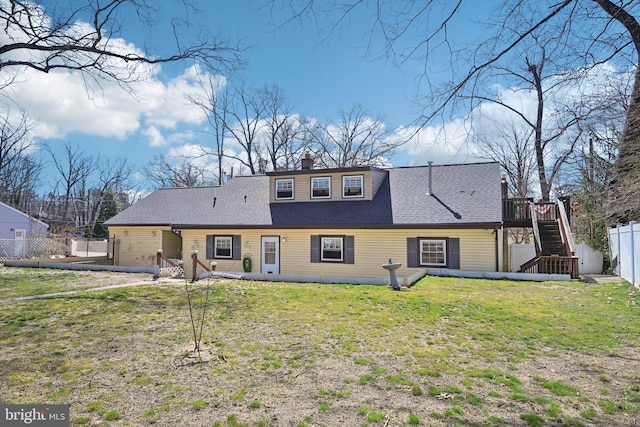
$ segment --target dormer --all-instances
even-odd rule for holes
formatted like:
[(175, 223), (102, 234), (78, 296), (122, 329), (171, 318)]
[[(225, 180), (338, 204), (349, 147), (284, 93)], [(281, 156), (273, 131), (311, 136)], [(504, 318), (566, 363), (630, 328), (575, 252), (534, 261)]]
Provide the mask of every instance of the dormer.
[(381, 184), (387, 175), (387, 170), (371, 167), (351, 167), (349, 168), (321, 169), (306, 168), (294, 171), (283, 171), (267, 173), (270, 180), (270, 203), (308, 202), (347, 201), (372, 201)]

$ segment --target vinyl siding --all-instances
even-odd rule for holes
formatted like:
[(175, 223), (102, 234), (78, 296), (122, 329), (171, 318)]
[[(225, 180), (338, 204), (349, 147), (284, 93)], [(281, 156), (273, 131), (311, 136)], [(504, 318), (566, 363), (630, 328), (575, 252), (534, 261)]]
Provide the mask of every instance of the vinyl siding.
[[(241, 254), (251, 256), (253, 267), (252, 272), (260, 273), (261, 259), (261, 236), (278, 236), (280, 240), (280, 274), (361, 277), (386, 277), (386, 273), (381, 266), (391, 258), (395, 262), (399, 262), (403, 264), (398, 273), (402, 278), (422, 269), (407, 267), (406, 241), (408, 237), (447, 237), (460, 239), (460, 266), (461, 270), (496, 271), (495, 236), (492, 230), (430, 230), (418, 229), (384, 230), (373, 229), (359, 230), (331, 229), (279, 230), (260, 230), (227, 229), (223, 230), (182, 230), (182, 250), (186, 274), (190, 278), (192, 269), (191, 254), (197, 250), (200, 261), (208, 266), (212, 260), (206, 260), (206, 236), (211, 234), (240, 235), (242, 240)], [(110, 238), (115, 241), (117, 250), (115, 262), (120, 265), (151, 266), (155, 264), (157, 249), (163, 248), (165, 255), (173, 258), (170, 247), (176, 243), (176, 239), (168, 237), (170, 233), (177, 238), (168, 228), (146, 227), (110, 227)], [(325, 262), (315, 263), (310, 262), (310, 235), (333, 236), (354, 235), (355, 249), (355, 264)], [(216, 260), (218, 271), (233, 272), (242, 272), (242, 260)], [(163, 235), (166, 246), (163, 247)]]
[(46, 237), (48, 228), (45, 224), (7, 205), (0, 203), (0, 239), (15, 239), (15, 230), (20, 229), (25, 230), (25, 238)]
[(197, 250), (199, 261), (208, 266), (214, 261), (217, 265), (217, 271), (224, 272), (243, 272), (242, 259), (238, 260), (228, 259), (206, 259), (206, 247), (207, 235), (222, 235), (226, 236), (237, 235), (241, 235), (241, 258), (248, 255), (252, 260), (252, 272), (260, 272), (261, 235), (277, 235), (269, 230), (236, 230), (232, 229), (216, 230), (182, 230), (183, 258), (186, 274), (190, 279), (193, 266), (191, 256)]
[(155, 266), (158, 249), (163, 249), (163, 231), (171, 232), (169, 227), (121, 227), (111, 226), (109, 229), (109, 239), (114, 242), (114, 262), (116, 265), (137, 266)]
[[(269, 194), (270, 202), (275, 203), (308, 202), (324, 202), (332, 200), (371, 200), (387, 175), (387, 171), (383, 170), (366, 170), (344, 171), (337, 173), (329, 173), (320, 169), (321, 170), (314, 170), (314, 173), (270, 176)], [(363, 198), (342, 198), (342, 176), (355, 176), (358, 175), (363, 175)], [(331, 177), (331, 199), (311, 198), (311, 177)], [(275, 200), (276, 185), (276, 181), (282, 179), (294, 179), (294, 199), (280, 200)]]
[(171, 258), (178, 258), (178, 259), (182, 257), (182, 242), (180, 237), (173, 232), (169, 230), (170, 231), (162, 231), (162, 247), (164, 256)]
[(382, 170), (373, 170), (371, 174), (371, 193), (369, 194), (375, 195), (380, 187), (382, 183), (387, 176), (389, 172)]
[[(423, 268), (407, 268), (407, 237), (447, 237), (460, 239), (460, 266), (461, 270), (496, 271), (495, 235), (492, 230), (435, 230), (413, 229), (391, 230), (368, 229), (363, 230), (327, 229), (284, 230), (226, 230), (222, 232), (215, 230), (182, 230), (185, 270), (189, 276), (192, 270), (190, 255), (194, 250), (198, 250), (199, 260), (209, 266), (210, 260), (205, 260), (206, 246), (206, 236), (210, 234), (238, 234), (242, 236), (242, 254), (251, 256), (253, 268), (252, 272), (259, 273), (261, 264), (261, 236), (279, 236), (281, 241), (280, 246), (280, 274), (361, 277), (386, 277), (388, 273), (381, 266), (391, 258), (404, 265), (398, 270), (399, 276), (408, 276)], [(347, 264), (339, 262), (329, 262), (311, 263), (310, 256), (311, 235), (332, 236), (354, 235), (355, 247), (355, 264)], [(216, 260), (218, 271), (235, 272), (242, 272), (242, 261), (224, 260)]]

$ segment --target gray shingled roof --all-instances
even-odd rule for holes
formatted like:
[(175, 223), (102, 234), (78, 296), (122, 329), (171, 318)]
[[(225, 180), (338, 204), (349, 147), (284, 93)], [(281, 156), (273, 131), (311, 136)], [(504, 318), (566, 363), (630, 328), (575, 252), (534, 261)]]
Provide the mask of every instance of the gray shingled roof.
[[(271, 223), (269, 208), (269, 177), (256, 175), (235, 177), (226, 184), (220, 187), (196, 187), (160, 189), (151, 194), (104, 223), (108, 226), (115, 225), (181, 225), (185, 226), (216, 225), (226, 226), (239, 225), (267, 225)], [(215, 208), (213, 205), (214, 197), (216, 201)]]
[[(266, 227), (363, 226), (442, 226), (449, 225), (466, 226), (501, 222), (501, 203), (500, 170), (498, 163), (480, 163), (476, 164), (432, 166), (432, 182), (433, 196), (429, 194), (428, 167), (410, 167), (389, 169), (388, 174), (372, 201), (344, 201), (269, 203), (269, 176), (236, 177), (221, 187), (176, 188), (158, 190), (106, 222), (106, 226), (121, 225), (170, 225), (176, 228), (252, 226)], [(217, 201), (213, 207), (214, 196)]]
[(391, 185), (393, 220), (394, 224), (453, 224), (476, 223), (496, 223), (502, 220), (502, 209), (500, 179), (500, 166), (496, 163), (479, 163), (473, 164), (432, 166), (432, 186), (433, 196), (429, 195), (428, 167), (414, 167), (390, 169), (389, 174)]

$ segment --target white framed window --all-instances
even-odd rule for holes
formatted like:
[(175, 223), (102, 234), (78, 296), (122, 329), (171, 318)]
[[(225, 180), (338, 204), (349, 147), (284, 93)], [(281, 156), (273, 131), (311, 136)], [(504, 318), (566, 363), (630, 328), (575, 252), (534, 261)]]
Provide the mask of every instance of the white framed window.
[(276, 200), (280, 200), (293, 199), (294, 197), (294, 179), (278, 179), (274, 182), (276, 183)]
[(447, 266), (447, 243), (445, 239), (422, 239), (419, 241), (420, 259), (420, 265), (441, 266)]
[(331, 177), (311, 177), (311, 198), (331, 198), (330, 186), (331, 187)]
[(343, 198), (354, 198), (363, 197), (363, 175), (354, 175), (352, 176), (343, 176)]
[(343, 257), (343, 237), (321, 237), (321, 261), (335, 261), (342, 262), (344, 258)]
[(216, 236), (214, 240), (214, 258), (227, 258), (232, 259), (232, 236)]

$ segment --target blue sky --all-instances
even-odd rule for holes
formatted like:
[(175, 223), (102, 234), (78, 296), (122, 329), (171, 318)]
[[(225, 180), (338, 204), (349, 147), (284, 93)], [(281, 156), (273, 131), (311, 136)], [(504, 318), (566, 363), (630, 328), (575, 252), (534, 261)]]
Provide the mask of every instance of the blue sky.
[[(367, 13), (354, 13), (328, 39), (307, 22), (276, 26), (288, 18), (282, 10), (265, 7), (269, 0), (238, 0), (234, 1), (198, 1), (201, 12), (194, 17), (198, 25), (205, 23), (210, 32), (241, 41), (248, 48), (245, 53), (246, 69), (225, 78), (242, 79), (252, 86), (278, 85), (300, 115), (317, 118), (324, 122), (337, 119), (339, 110), (357, 103), (363, 105), (391, 131), (411, 125), (420, 113), (414, 102), (417, 91), (417, 79), (423, 72), (423, 64), (409, 61), (398, 66), (383, 58), (384, 46), (378, 37), (369, 45), (369, 31), (373, 20)], [(86, 89), (85, 82), (75, 74), (66, 72), (43, 74), (28, 71), (21, 81), (11, 86), (9, 95), (38, 122), (33, 135), (37, 144), (49, 143), (54, 147), (62, 147), (67, 141), (102, 159), (125, 156), (138, 169), (158, 155), (174, 152), (187, 152), (196, 145), (206, 143), (201, 112), (185, 100), (185, 95), (195, 94), (194, 70), (189, 63), (164, 65), (152, 80), (135, 85), (136, 97), (132, 96), (113, 83), (102, 82), (99, 88)], [(427, 129), (417, 142), (409, 144), (390, 160), (394, 166), (425, 164), (429, 160), (439, 163), (453, 163), (479, 160), (467, 153), (459, 118)], [(164, 53), (171, 42), (171, 33), (160, 31), (176, 13), (181, 1), (158, 0), (153, 3), (160, 11), (152, 33), (129, 18), (125, 19), (121, 42), (142, 48), (146, 42), (155, 52)], [(449, 31), (460, 41), (477, 41), (481, 30), (476, 21), (486, 19), (497, 1), (473, 2)], [(447, 78), (449, 60), (433, 57), (428, 74), (434, 84)], [(405, 41), (408, 45), (420, 39), (421, 34), (409, 34)], [(434, 16), (434, 24), (441, 18)], [(449, 128), (445, 134), (438, 131)]]

